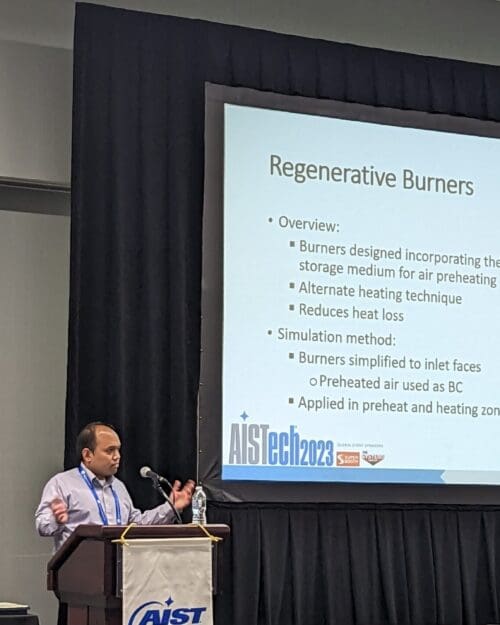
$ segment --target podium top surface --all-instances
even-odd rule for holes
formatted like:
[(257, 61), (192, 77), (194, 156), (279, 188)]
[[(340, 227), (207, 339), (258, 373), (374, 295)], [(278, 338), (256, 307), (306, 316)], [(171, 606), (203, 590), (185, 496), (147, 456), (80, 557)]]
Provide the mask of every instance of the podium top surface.
[[(80, 525), (53, 556), (47, 564), (47, 572), (57, 571), (61, 566), (84, 540), (112, 541), (120, 538), (127, 526)], [(126, 539), (163, 538), (199, 538), (208, 536), (199, 525), (133, 525), (126, 534)], [(222, 524), (210, 524), (203, 527), (212, 535), (224, 539), (230, 535), (230, 527)]]

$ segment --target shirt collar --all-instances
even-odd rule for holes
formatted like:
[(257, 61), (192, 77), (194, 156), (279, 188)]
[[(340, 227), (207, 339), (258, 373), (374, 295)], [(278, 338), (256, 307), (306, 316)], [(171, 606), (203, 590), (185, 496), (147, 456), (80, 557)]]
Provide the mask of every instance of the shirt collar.
[[(87, 467), (82, 462), (80, 465), (82, 469), (86, 472), (90, 479), (91, 483), (102, 485), (102, 480), (101, 480)], [(107, 485), (112, 484), (115, 478), (114, 476), (108, 476), (105, 480), (104, 486), (105, 485)]]

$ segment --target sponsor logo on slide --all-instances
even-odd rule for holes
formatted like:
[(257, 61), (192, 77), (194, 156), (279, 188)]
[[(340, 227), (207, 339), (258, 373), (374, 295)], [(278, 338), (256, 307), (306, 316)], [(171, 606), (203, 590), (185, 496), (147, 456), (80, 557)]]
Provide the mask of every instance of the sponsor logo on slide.
[(278, 431), (272, 430), (268, 423), (252, 423), (248, 414), (244, 411), (239, 417), (240, 421), (231, 424), (229, 436), (229, 444), (228, 465), (253, 465), (299, 467), (333, 467), (335, 462), (334, 455), (334, 444), (332, 440), (315, 439), (302, 436), (297, 425), (290, 425), (287, 430)]
[(360, 452), (352, 452), (344, 451), (342, 452), (336, 452), (336, 462), (337, 466), (342, 467), (351, 467), (360, 466)]
[(140, 605), (134, 610), (129, 619), (128, 625), (158, 625), (191, 624), (195, 625), (203, 623), (202, 614), (207, 611), (207, 607), (173, 607), (174, 600), (170, 597), (165, 602), (155, 601), (149, 601)]
[(368, 451), (363, 451), (362, 456), (363, 460), (369, 464), (373, 466), (374, 466), (384, 460), (385, 456), (386, 455), (380, 454), (375, 454), (366, 452)]

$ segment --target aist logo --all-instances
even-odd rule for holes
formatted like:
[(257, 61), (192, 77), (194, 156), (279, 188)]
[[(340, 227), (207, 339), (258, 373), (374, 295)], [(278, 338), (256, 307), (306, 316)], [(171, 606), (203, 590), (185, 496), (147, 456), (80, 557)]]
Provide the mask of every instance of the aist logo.
[(205, 607), (184, 607), (172, 608), (174, 601), (170, 596), (165, 602), (155, 601), (149, 601), (144, 603), (134, 610), (128, 621), (128, 625), (183, 625), (192, 624), (194, 625), (202, 623), (202, 615), (208, 609)]

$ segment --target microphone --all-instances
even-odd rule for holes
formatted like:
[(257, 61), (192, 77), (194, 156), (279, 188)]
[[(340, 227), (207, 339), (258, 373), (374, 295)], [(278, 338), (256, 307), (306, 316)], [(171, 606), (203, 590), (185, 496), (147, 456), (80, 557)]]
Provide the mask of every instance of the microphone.
[(140, 474), (142, 478), (148, 478), (158, 482), (167, 485), (170, 489), (174, 489), (172, 485), (167, 478), (165, 478), (152, 470), (149, 466), (143, 466), (140, 470)]
[(177, 522), (181, 525), (183, 523), (179, 511), (175, 507), (169, 497), (164, 490), (161, 485), (162, 483), (169, 487), (172, 492), (174, 488), (167, 478), (161, 476), (155, 472), (148, 466), (143, 466), (140, 470), (140, 475), (144, 478), (148, 478), (152, 480), (154, 488), (162, 495), (170, 507), (174, 514)]

